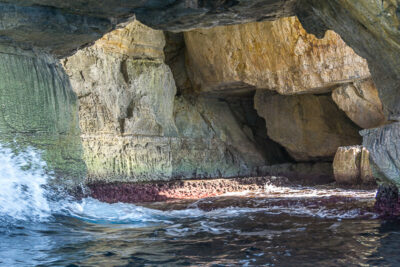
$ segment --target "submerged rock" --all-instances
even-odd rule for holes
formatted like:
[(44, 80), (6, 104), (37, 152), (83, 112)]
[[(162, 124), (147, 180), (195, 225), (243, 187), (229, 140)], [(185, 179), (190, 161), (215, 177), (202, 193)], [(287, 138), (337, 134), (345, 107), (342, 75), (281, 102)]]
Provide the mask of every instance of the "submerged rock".
[(340, 86), (332, 91), (332, 97), (335, 102), (346, 114), (352, 121), (362, 128), (366, 129), (370, 128), (374, 128), (384, 124), (386, 120), (384, 114), (381, 102), (376, 87), (371, 79), (366, 79), (368, 80), (356, 81), (356, 82)]
[(356, 145), (361, 143), (361, 138), (358, 132), (359, 129), (349, 120), (343, 112), (339, 110), (329, 95), (309, 95), (285, 96), (274, 94), (261, 90), (257, 90), (255, 97), (255, 107), (260, 116), (265, 118), (268, 135), (270, 138), (284, 146), (292, 157), (298, 161), (323, 160), (332, 160), (336, 152), (337, 148), (341, 146)]
[(331, 91), (333, 85), (370, 77), (367, 62), (344, 43), (340, 36), (332, 31), (328, 31), (322, 39), (318, 39), (305, 31), (296, 17), (289, 17), (270, 22), (262, 22), (195, 30), (184, 33), (187, 52), (187, 66), (193, 85), (198, 91), (205, 92), (215, 91), (221, 93), (229, 91), (240, 91), (253, 88), (274, 90), (281, 94), (325, 93)]

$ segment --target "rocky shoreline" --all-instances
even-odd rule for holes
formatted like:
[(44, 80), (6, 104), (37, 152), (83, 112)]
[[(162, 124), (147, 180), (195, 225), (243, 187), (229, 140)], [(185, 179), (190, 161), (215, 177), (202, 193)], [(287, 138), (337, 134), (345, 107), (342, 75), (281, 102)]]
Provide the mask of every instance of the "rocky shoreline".
[(282, 186), (287, 185), (293, 185), (286, 177), (267, 176), (265, 177), (231, 178), (219, 179), (187, 180), (178, 180), (165, 182), (139, 183), (92, 183), (87, 186), (90, 191), (89, 195), (94, 198), (107, 203), (116, 203), (118, 202), (129, 203), (154, 202), (181, 199), (198, 199), (202, 198), (213, 197), (232, 192), (255, 191), (264, 189), (266, 185)]

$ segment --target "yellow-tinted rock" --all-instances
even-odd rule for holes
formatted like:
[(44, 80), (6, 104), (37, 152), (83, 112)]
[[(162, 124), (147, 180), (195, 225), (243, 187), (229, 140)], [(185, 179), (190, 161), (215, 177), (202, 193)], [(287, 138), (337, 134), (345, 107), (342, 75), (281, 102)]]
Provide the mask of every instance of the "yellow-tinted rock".
[(337, 151), (333, 162), (333, 166), (334, 174), (336, 182), (343, 184), (356, 184), (360, 183), (360, 162), (362, 147), (360, 146), (352, 146), (350, 147), (339, 147)]
[(318, 159), (332, 159), (338, 147), (361, 144), (361, 137), (358, 133), (358, 127), (351, 122), (346, 116), (344, 112), (340, 111), (329, 95), (306, 95), (284, 96), (276, 94), (263, 90), (257, 90), (255, 97), (255, 107), (259, 115), (265, 119), (268, 135), (271, 139), (279, 143), (286, 148), (290, 155), (298, 161), (306, 161)]
[(362, 149), (360, 162), (360, 173), (361, 179), (363, 183), (374, 183), (376, 180), (373, 174), (370, 163), (370, 153), (364, 146)]
[(361, 146), (350, 146), (348, 147), (339, 147), (336, 153), (333, 163), (333, 169), (336, 182), (343, 184), (350, 184), (371, 183), (375, 182), (370, 165), (369, 158), (369, 153), (367, 149)]
[(126, 27), (115, 30), (105, 35), (100, 39), (96, 41), (95, 45), (97, 49), (103, 49), (103, 52), (108, 53), (115, 53), (138, 58), (164, 59), (164, 54), (163, 49), (165, 45), (165, 41), (163, 32), (158, 30), (154, 30), (144, 25), (137, 21), (133, 22), (128, 24)]
[(262, 22), (231, 26), (217, 27), (210, 29), (193, 30), (184, 34), (187, 48), (187, 61), (188, 71), (195, 88), (203, 92), (240, 89), (252, 87), (275, 90), (281, 94), (286, 94), (326, 92), (330, 91), (332, 86), (339, 83), (347, 82), (370, 76), (367, 62), (346, 45), (336, 33), (328, 31), (323, 39), (318, 39), (313, 35), (307, 34), (296, 17), (290, 17), (271, 22)]
[(385, 118), (381, 102), (376, 88), (373, 81), (370, 79), (360, 81), (340, 86), (332, 92), (332, 97), (336, 104), (346, 113), (349, 118), (359, 126), (364, 129), (377, 127), (385, 123)]

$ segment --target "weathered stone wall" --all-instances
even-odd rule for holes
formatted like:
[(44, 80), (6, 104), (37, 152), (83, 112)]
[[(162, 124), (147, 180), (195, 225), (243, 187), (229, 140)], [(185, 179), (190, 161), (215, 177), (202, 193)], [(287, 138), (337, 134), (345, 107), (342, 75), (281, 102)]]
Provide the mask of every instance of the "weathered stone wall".
[(41, 151), (43, 159), (47, 162), (48, 170), (55, 173), (62, 183), (71, 186), (83, 181), (85, 174), (85, 165), (82, 159), (82, 151), (78, 121), (78, 114), (77, 99), (71, 88), (69, 80), (60, 64), (50, 56), (41, 54), (35, 54), (18, 50), (6, 49), (0, 55), (0, 140), (3, 145), (10, 146), (17, 152), (33, 146)]
[(211, 98), (176, 96), (176, 88), (173, 75), (169, 67), (164, 62), (164, 50), (165, 41), (163, 32), (150, 29), (138, 22), (134, 22), (103, 37), (92, 46), (79, 51), (75, 55), (64, 60), (63, 64), (70, 77), (72, 86), (78, 96), (80, 104), (79, 113), (85, 159), (88, 169), (89, 181), (132, 181), (168, 180), (176, 178), (225, 177), (255, 175), (260, 167), (272, 162), (280, 162), (285, 158), (284, 151), (275, 143), (260, 139), (255, 128), (257, 123), (238, 118), (237, 114), (245, 115), (251, 112), (256, 116), (251, 100), (249, 105), (237, 105), (233, 102)]

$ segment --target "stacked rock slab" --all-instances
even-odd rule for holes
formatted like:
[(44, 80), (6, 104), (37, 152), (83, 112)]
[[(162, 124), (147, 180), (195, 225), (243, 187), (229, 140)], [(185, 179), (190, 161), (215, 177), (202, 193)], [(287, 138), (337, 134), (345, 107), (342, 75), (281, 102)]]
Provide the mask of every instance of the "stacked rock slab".
[[(255, 143), (253, 133), (245, 123), (237, 119), (233, 112), (231, 104), (226, 101), (215, 98), (201, 98), (188, 99), (182, 96), (175, 96), (176, 90), (174, 79), (171, 70), (164, 62), (163, 50), (165, 43), (163, 32), (150, 29), (136, 21), (123, 28), (106, 35), (92, 46), (79, 51), (75, 55), (64, 60), (63, 64), (70, 77), (72, 86), (79, 98), (80, 106), (79, 116), (84, 150), (84, 158), (88, 168), (89, 181), (127, 181), (132, 182), (162, 180), (169, 180), (175, 178), (193, 178), (216, 177), (247, 176), (255, 173), (259, 167), (267, 164), (268, 160), (263, 150)], [(245, 113), (239, 109), (237, 113)]]
[(369, 151), (365, 148), (361, 146), (351, 146), (349, 147), (339, 147), (336, 153), (333, 163), (333, 169), (336, 182), (343, 184), (372, 184), (375, 180), (370, 167), (369, 155)]

